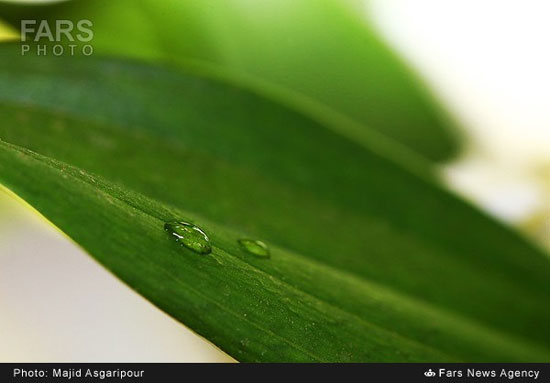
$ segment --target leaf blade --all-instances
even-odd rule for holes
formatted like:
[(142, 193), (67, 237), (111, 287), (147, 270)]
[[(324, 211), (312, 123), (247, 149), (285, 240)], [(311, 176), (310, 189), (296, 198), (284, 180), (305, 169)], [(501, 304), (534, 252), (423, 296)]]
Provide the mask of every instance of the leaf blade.
[[(299, 290), (280, 279), (258, 269), (258, 262), (246, 263), (230, 244), (236, 236), (230, 235), (226, 238), (223, 228), (213, 225), (214, 252), (211, 258), (183, 251), (171, 243), (161, 228), (165, 220), (158, 216), (189, 215), (117, 187), (98, 177), (15, 146), (0, 142), (0, 164), (16, 163), (21, 173), (0, 167), (5, 182), (33, 187), (34, 192), (17, 185), (14, 189), (52, 217), (61, 218), (65, 213), (54, 213), (56, 209), (73, 212), (69, 221), (58, 221), (62, 228), (80, 243), (101, 262), (132, 287), (153, 301), (162, 309), (213, 341), (234, 356), (244, 361), (396, 361), (456, 361), (460, 359), (380, 327)], [(500, 358), (520, 357), (527, 361), (536, 358), (545, 358), (545, 351), (516, 340), (509, 343), (500, 339), (492, 339), (482, 330), (479, 335), (492, 342), (488, 348)], [(266, 305), (267, 316), (256, 306), (252, 311), (250, 305), (258, 297), (246, 297), (250, 292), (243, 288), (243, 284), (252, 291), (261, 286), (260, 302)], [(299, 270), (295, 254), (287, 255), (283, 249), (275, 249), (276, 256), (290, 261), (289, 269)], [(128, 222), (146, 240), (126, 239)], [(81, 221), (96, 223), (106, 220), (105, 212), (110, 213), (109, 226), (106, 230), (104, 225), (77, 225)], [(112, 219), (112, 214), (127, 214), (131, 214), (122, 220), (123, 228), (117, 227), (119, 219)], [(303, 332), (309, 329), (316, 334), (313, 340), (304, 340)], [(105, 253), (105, 246), (98, 246), (97, 236), (102, 237), (110, 252)], [(217, 278), (228, 277), (214, 284), (207, 278), (213, 274)], [(73, 195), (84, 197), (87, 209), (82, 209), (82, 199), (66, 198)], [(334, 328), (334, 320), (339, 321), (336, 334), (326, 330)], [(42, 193), (47, 189), (61, 190), (66, 193)], [(477, 338), (467, 340), (477, 347)], [(25, 182), (10, 179), (17, 179), (23, 173)], [(323, 274), (314, 273), (319, 280), (323, 281)], [(207, 227), (213, 224), (204, 221), (200, 226)], [(227, 295), (222, 291), (230, 291), (238, 296)], [(92, 188), (83, 194), (82, 186)], [(400, 304), (394, 308), (395, 312), (403, 308)], [(285, 315), (273, 315), (279, 309)], [(197, 304), (196, 308), (190, 309), (188, 304)], [(157, 288), (160, 280), (163, 284), (162, 289)], [(438, 314), (430, 320), (443, 318)], [(151, 252), (144, 257), (144, 249)], [(148, 217), (140, 217), (140, 211)], [(420, 306), (414, 303), (414, 311)], [(160, 247), (162, 252), (153, 252)], [(185, 273), (178, 273), (180, 267)]]
[[(372, 26), (349, 1), (328, 1), (304, 0), (298, 3), (290, 0), (265, 1), (259, 4), (239, 0), (219, 1), (213, 3), (171, 1), (160, 4), (155, 1), (123, 1), (93, 0), (30, 7), (4, 5), (4, 13), (14, 25), (19, 25), (21, 19), (69, 19), (75, 21), (88, 18), (94, 22), (94, 49), (97, 55), (115, 55), (168, 63), (185, 68), (190, 59), (224, 68), (247, 77), (252, 89), (262, 90), (269, 84), (271, 88), (289, 91), (297, 97), (305, 96), (308, 102), (317, 103), (320, 108), (330, 108), (357, 124), (354, 134), (361, 136), (378, 132), (434, 161), (442, 161), (453, 157), (459, 150), (460, 140), (454, 123), (416, 77), (385, 45)], [(120, 22), (120, 15), (125, 15), (125, 23)]]
[[(381, 334), (395, 332), (413, 342), (423, 344), (417, 360), (475, 357), (484, 360), (530, 360), (547, 357), (546, 333), (532, 331), (545, 323), (549, 310), (540, 304), (548, 299), (548, 262), (544, 256), (490, 220), (438, 188), (430, 180), (410, 172), (376, 152), (346, 140), (315, 121), (229, 85), (168, 70), (123, 61), (79, 60), (19, 60), (1, 61), (0, 83), (6, 91), (1, 95), (0, 110), (4, 118), (0, 126), (0, 138), (78, 166), (134, 190), (217, 223), (223, 233), (228, 226), (293, 251), (294, 256), (282, 257), (257, 267), (267, 267), (271, 277), (290, 278), (291, 284), (314, 301), (332, 302), (338, 310), (354, 313), (349, 321), (365, 331), (365, 325), (353, 318), (363, 318)], [(416, 355), (394, 356), (392, 346), (380, 344), (381, 335), (370, 346), (382, 347), (387, 360), (410, 360)], [(8, 185), (24, 196), (28, 181), (19, 176)], [(517, 309), (502, 318), (493, 315), (512, 303)], [(165, 105), (155, 102), (164, 91), (175, 98)], [(63, 215), (63, 211), (50, 212), (46, 203), (37, 207), (48, 216)], [(308, 342), (307, 334), (291, 333), (288, 338)], [(261, 349), (255, 348), (246, 360), (261, 358)], [(229, 342), (212, 331), (207, 334), (218, 342)], [(42, 192), (35, 190), (29, 199), (48, 194), (46, 186)], [(349, 360), (328, 350), (332, 360)], [(0, 173), (3, 180), (10, 171), (8, 163)], [(475, 341), (484, 337), (490, 346), (482, 347)], [(354, 357), (374, 357), (354, 349)], [(236, 253), (235, 241), (223, 245)], [(314, 283), (317, 274), (330, 284)], [(348, 278), (357, 281), (342, 292)], [(323, 331), (336, 337), (328, 323)], [(192, 326), (201, 328), (197, 318), (191, 318)], [(66, 231), (70, 222), (56, 223)], [(383, 297), (381, 307), (372, 296)], [(156, 205), (170, 220), (169, 211)], [(424, 348), (436, 348), (438, 357)], [(299, 274), (303, 270), (314, 269), (311, 274)], [(98, 248), (88, 250), (97, 257)], [(308, 344), (313, 352), (319, 345)], [(152, 285), (148, 294), (157, 293)], [(306, 258), (309, 264), (296, 260)]]

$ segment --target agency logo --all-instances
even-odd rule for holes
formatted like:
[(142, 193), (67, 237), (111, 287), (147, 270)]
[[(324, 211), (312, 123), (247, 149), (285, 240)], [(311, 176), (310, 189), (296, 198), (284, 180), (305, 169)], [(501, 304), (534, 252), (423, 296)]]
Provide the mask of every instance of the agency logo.
[(433, 377), (437, 374), (431, 369), (428, 369), (430, 370), (424, 372), (424, 375), (427, 377)]
[(40, 56), (52, 55), (57, 56), (67, 55), (71, 56), (80, 55), (88, 56), (92, 55), (94, 50), (91, 42), (94, 36), (93, 29), (93, 23), (89, 20), (80, 20), (75, 22), (71, 20), (56, 20), (52, 21), (44, 20), (21, 20), (21, 55), (34, 54)]

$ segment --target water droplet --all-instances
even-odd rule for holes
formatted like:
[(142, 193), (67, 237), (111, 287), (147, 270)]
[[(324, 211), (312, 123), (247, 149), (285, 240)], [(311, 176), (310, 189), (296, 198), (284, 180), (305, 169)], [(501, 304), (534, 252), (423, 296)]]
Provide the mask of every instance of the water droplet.
[(190, 223), (179, 221), (165, 222), (164, 229), (174, 237), (176, 241), (181, 243), (185, 247), (199, 254), (208, 254), (212, 251), (207, 235), (198, 227)]
[(238, 242), (242, 249), (251, 254), (261, 258), (269, 258), (270, 256), (269, 248), (267, 246), (264, 242), (258, 240), (246, 239), (239, 239)]

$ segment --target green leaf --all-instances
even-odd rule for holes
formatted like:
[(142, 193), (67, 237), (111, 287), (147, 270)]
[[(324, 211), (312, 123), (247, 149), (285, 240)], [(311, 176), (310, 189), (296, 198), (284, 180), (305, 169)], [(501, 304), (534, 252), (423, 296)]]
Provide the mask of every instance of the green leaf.
[(207, 62), (247, 76), (252, 88), (265, 88), (266, 84), (282, 92), (289, 89), (295, 97), (328, 106), (337, 112), (361, 125), (354, 133), (361, 136), (373, 130), (384, 134), (430, 159), (438, 161), (449, 159), (458, 151), (456, 132), (449, 118), (414, 75), (383, 43), (355, 1), (335, 0), (276, 0), (260, 1), (236, 0), (184, 1), (85, 0), (31, 7), (4, 5), (3, 13), (18, 27), (21, 19), (88, 19), (94, 23), (94, 38), (91, 43), (97, 55), (113, 54), (171, 63), (177, 66), (188, 65), (189, 59)]
[[(242, 361), (550, 361), (549, 258), (516, 235), (437, 186), (436, 181), (419, 167), (408, 168), (398, 162), (404, 158), (375, 141), (356, 143), (335, 132), (331, 126), (242, 89), (223, 79), (111, 59), (23, 57), (6, 48), (0, 50), (0, 139), (0, 182), (30, 203), (105, 266), (156, 305)], [(210, 236), (213, 252), (202, 256), (180, 247), (163, 229), (164, 222), (183, 219), (195, 223)], [(270, 246), (271, 258), (261, 260), (244, 252), (237, 241), (242, 238), (262, 239)]]

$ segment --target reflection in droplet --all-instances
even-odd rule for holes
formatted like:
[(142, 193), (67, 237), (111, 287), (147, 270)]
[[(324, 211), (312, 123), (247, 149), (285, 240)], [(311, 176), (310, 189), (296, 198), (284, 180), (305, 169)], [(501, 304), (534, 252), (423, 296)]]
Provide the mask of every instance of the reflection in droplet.
[(175, 240), (185, 247), (199, 254), (209, 254), (212, 250), (208, 237), (200, 228), (190, 223), (179, 221), (165, 222), (164, 229), (172, 235)]
[(257, 257), (262, 258), (269, 258), (270, 254), (268, 246), (263, 242), (258, 240), (246, 239), (239, 239), (238, 242), (242, 249), (251, 254)]

